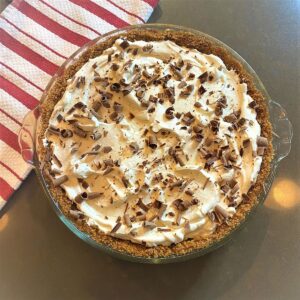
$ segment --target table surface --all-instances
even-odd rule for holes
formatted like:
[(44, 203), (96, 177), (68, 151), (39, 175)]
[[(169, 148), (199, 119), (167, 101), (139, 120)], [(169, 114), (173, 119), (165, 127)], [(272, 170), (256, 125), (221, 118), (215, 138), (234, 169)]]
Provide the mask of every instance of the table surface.
[[(299, 159), (300, 113), (299, 97), (300, 93), (299, 32), (300, 2), (296, 0), (263, 0), (257, 1), (251, 0), (162, 0), (149, 21), (155, 22), (181, 24), (200, 30), (218, 38), (237, 51), (258, 73), (272, 98), (281, 103), (286, 109), (294, 127), (294, 136), (292, 150), (288, 158), (280, 165), (276, 179), (265, 203), (234, 238), (230, 243), (212, 253), (185, 263), (165, 265), (148, 265), (136, 264), (118, 260), (100, 252), (86, 244), (73, 235), (56, 216), (37, 181), (35, 174), (31, 173), (19, 190), (14, 194), (0, 216), (0, 299), (101, 299), (211, 299), (299, 299), (300, 257), (300, 163)], [(7, 1), (0, 1), (0, 8), (4, 8)]]

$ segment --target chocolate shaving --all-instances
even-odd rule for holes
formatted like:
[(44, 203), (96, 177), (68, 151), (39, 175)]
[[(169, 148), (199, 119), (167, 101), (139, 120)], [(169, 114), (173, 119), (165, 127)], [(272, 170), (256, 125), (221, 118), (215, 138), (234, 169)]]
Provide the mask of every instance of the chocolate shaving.
[(165, 112), (165, 114), (166, 118), (170, 120), (174, 118), (174, 107), (170, 106), (172, 107), (167, 108)]
[(73, 131), (75, 134), (83, 138), (85, 138), (87, 135), (87, 133), (81, 129), (77, 127), (75, 127)]
[(125, 48), (129, 47), (130, 44), (129, 43), (127, 40), (123, 40), (120, 44), (120, 47), (124, 49), (127, 49)]
[(102, 149), (102, 150), (104, 153), (108, 153), (112, 151), (112, 147), (110, 146), (104, 146)]
[(62, 165), (62, 164), (55, 154), (53, 154), (52, 157), (53, 160), (61, 169)]
[(215, 208), (215, 211), (220, 214), (226, 219), (230, 216), (229, 215), (226, 209), (225, 210), (222, 206), (221, 207), (218, 203)]
[(250, 201), (250, 199), (248, 195), (244, 193), (242, 195), (242, 201), (245, 203), (249, 203)]
[(146, 212), (150, 209), (143, 203), (141, 199), (139, 199), (136, 205), (140, 207), (140, 208)]
[(259, 136), (257, 139), (257, 145), (260, 147), (267, 147), (268, 145), (268, 139), (265, 137)]
[(119, 92), (121, 88), (121, 85), (118, 83), (116, 82), (110, 85), (110, 90), (115, 92)]
[(195, 118), (191, 113), (192, 112), (189, 112), (185, 114), (184, 115), (182, 119), (182, 122), (186, 125), (190, 125), (194, 122)]
[(182, 91), (181, 90), (180, 96), (182, 97), (186, 97), (190, 95), (194, 89), (194, 85), (190, 84), (192, 85), (185, 86), (187, 87)]
[(188, 205), (189, 206), (187, 202), (181, 199), (178, 199), (174, 200), (172, 204), (176, 207), (176, 209), (180, 211), (184, 211), (188, 209)]
[(169, 186), (170, 190), (174, 189), (173, 188), (182, 186), (182, 185), (184, 181), (185, 180), (179, 180), (173, 183)]
[(139, 87), (136, 91), (136, 96), (139, 100), (140, 99), (145, 95), (145, 87)]
[(119, 65), (115, 63), (114, 62), (111, 66), (111, 68), (113, 71), (117, 71), (119, 69)]
[(152, 44), (148, 44), (146, 45), (141, 49), (145, 52), (150, 52), (152, 50), (153, 46)]
[(100, 115), (92, 109), (90, 109), (91, 114), (97, 118), (97, 119), (101, 119)]
[(195, 74), (194, 73), (190, 73), (187, 78), (187, 80), (193, 80), (195, 78)]
[(187, 84), (185, 81), (181, 81), (178, 85), (178, 88), (182, 89), (183, 88), (188, 85)]
[(143, 226), (147, 228), (152, 229), (156, 228), (156, 224), (150, 221), (144, 221)]
[(149, 136), (148, 141), (148, 146), (153, 149), (156, 149), (157, 147), (157, 140), (155, 136), (153, 135), (151, 136)]
[(69, 212), (70, 216), (74, 218), (76, 220), (77, 220), (83, 217), (84, 215), (81, 211), (75, 210), (70, 210)]
[(75, 202), (80, 204), (81, 203), (86, 200), (87, 200), (88, 196), (89, 195), (85, 192), (82, 193), (77, 195), (74, 200)]
[(187, 62), (186, 65), (186, 67), (185, 67), (188, 72), (193, 66), (191, 63)]
[(85, 77), (81, 76), (77, 78), (76, 87), (77, 88), (81, 87), (80, 86), (85, 84)]
[(135, 142), (131, 142), (129, 145), (129, 146), (134, 154), (138, 152), (139, 151), (139, 147), (137, 143)]
[(142, 74), (145, 78), (150, 79), (151, 77), (151, 73), (150, 75), (146, 69), (144, 70), (143, 70)]
[(257, 104), (254, 100), (250, 102), (248, 106), (251, 108), (255, 109), (257, 105)]
[(188, 190), (185, 191), (185, 195), (186, 194), (190, 196), (193, 196), (194, 192), (188, 189)]
[(159, 209), (158, 213), (158, 217), (160, 220), (166, 210), (167, 206), (167, 205), (160, 202), (161, 204), (159, 208), (157, 209)]
[(92, 193), (88, 193), (87, 196), (88, 199), (93, 199), (101, 197), (103, 194), (104, 193), (96, 192), (90, 192)]
[(134, 89), (131, 87), (126, 87), (122, 89), (122, 92), (125, 97), (127, 95), (130, 94), (130, 92)]
[(95, 131), (91, 136), (91, 138), (95, 141), (99, 140), (102, 136), (100, 132)]
[(52, 127), (54, 126), (49, 126), (48, 128), (48, 132), (52, 133), (50, 134), (60, 135), (60, 129), (58, 128)]
[(135, 57), (136, 56), (138, 52), (138, 48), (134, 48), (132, 51), (132, 53)]
[(129, 215), (125, 213), (124, 216), (124, 222), (128, 227), (132, 227), (132, 225)]
[(106, 175), (113, 171), (113, 167), (108, 166), (103, 173), (103, 175)]
[(243, 141), (243, 147), (246, 148), (249, 146), (250, 146), (250, 139), (247, 139)]
[(208, 72), (207, 71), (205, 72), (198, 77), (198, 79), (199, 79), (201, 84), (202, 84), (208, 80)]
[(125, 177), (124, 176), (121, 178), (123, 185), (124, 183), (125, 188), (128, 188), (129, 184), (129, 180)]
[(174, 76), (176, 80), (180, 80), (184, 77), (183, 76), (180, 72), (180, 68), (178, 71), (178, 68), (175, 66), (171, 64), (170, 63), (170, 68), (173, 73)]
[(157, 231), (162, 232), (168, 232), (172, 230), (168, 228), (167, 228), (157, 228)]
[(113, 167), (114, 165), (114, 161), (111, 159), (104, 159), (103, 162), (104, 163), (106, 167)]
[(114, 233), (118, 231), (118, 230), (121, 226), (121, 223), (119, 222), (117, 223), (116, 224), (112, 229), (110, 233)]
[(101, 106), (101, 102), (99, 101), (97, 101), (93, 103), (92, 107), (95, 112), (99, 112), (97, 111), (99, 110)]
[(203, 130), (201, 126), (197, 125), (194, 125), (196, 126), (192, 126), (194, 127), (192, 128), (195, 133), (199, 133), (203, 131), (201, 130)]
[(257, 155), (259, 156), (263, 156), (264, 155), (265, 147), (258, 147), (257, 150)]
[(63, 116), (60, 114), (58, 114), (56, 118), (59, 123), (63, 120)]
[(204, 191), (206, 187), (210, 180), (211, 179), (207, 178), (202, 188)]
[(73, 136), (73, 132), (71, 130), (67, 129), (62, 129), (60, 133), (60, 135), (64, 138), (68, 138)]
[(201, 85), (199, 89), (198, 88), (198, 93), (200, 96), (204, 94), (206, 91), (206, 89)]
[(81, 109), (86, 107), (86, 105), (80, 101), (76, 103), (72, 106), (77, 109)]

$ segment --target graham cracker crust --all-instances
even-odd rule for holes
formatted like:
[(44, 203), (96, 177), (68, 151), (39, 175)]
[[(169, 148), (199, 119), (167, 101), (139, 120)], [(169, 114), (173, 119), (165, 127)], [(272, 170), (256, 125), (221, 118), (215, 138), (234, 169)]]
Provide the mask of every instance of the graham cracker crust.
[(102, 233), (96, 228), (88, 226), (84, 219), (74, 219), (69, 212), (71, 208), (73, 208), (71, 200), (69, 200), (61, 187), (54, 187), (52, 181), (45, 177), (50, 192), (53, 198), (58, 204), (61, 210), (66, 217), (71, 220), (78, 229), (88, 234), (92, 239), (101, 244), (105, 244), (115, 250), (135, 256), (147, 258), (167, 257), (177, 255), (183, 255), (195, 250), (199, 250), (205, 248), (227, 236), (241, 223), (258, 202), (257, 198), (263, 188), (263, 185), (270, 171), (270, 165), (273, 155), (272, 142), (272, 129), (266, 102), (263, 95), (256, 87), (251, 76), (243, 67), (222, 45), (207, 38), (191, 33), (184, 32), (147, 30), (133, 29), (125, 34), (123, 33), (114, 36), (98, 45), (90, 47), (74, 64), (68, 67), (62, 75), (57, 78), (53, 87), (48, 93), (44, 101), (41, 105), (41, 123), (40, 130), (37, 134), (37, 151), (42, 172), (50, 167), (49, 163), (45, 163), (45, 158), (46, 152), (42, 142), (51, 114), (56, 103), (61, 99), (67, 86), (67, 80), (73, 76), (88, 60), (101, 54), (104, 50), (112, 45), (116, 39), (125, 36), (129, 41), (140, 40), (152, 41), (171, 40), (181, 46), (196, 49), (204, 53), (218, 55), (223, 61), (228, 69), (233, 69), (239, 74), (241, 81), (247, 84), (248, 88), (248, 94), (258, 103), (257, 118), (262, 130), (261, 135), (265, 137), (269, 140), (269, 144), (265, 151), (259, 175), (255, 184), (248, 193), (249, 199), (247, 203), (242, 202), (238, 207), (236, 214), (225, 223), (217, 227), (216, 231), (208, 237), (197, 240), (186, 240), (175, 245), (167, 246), (158, 246), (149, 248), (143, 245), (135, 244), (129, 241), (118, 239)]

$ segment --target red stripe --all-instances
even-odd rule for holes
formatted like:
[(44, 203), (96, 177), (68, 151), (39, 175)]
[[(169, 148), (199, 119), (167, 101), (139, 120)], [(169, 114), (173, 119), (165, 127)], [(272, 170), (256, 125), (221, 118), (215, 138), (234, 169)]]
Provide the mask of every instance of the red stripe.
[(88, 0), (84, 1), (80, 0), (69, 0), (69, 1), (74, 3), (87, 10), (116, 27), (121, 27), (128, 26), (129, 24), (104, 8)]
[(27, 36), (31, 39), (35, 41), (52, 52), (58, 56), (59, 56), (64, 59), (68, 58), (67, 57), (62, 55), (42, 42), (32, 36), (19, 28), (14, 24), (4, 17), (0, 15), (0, 18), (4, 19), (5, 21), (11, 25), (16, 29), (23, 34)]
[(157, 4), (158, 2), (158, 0), (144, 0), (142, 1), (148, 4), (154, 8)]
[(5, 200), (7, 200), (11, 194), (15, 191), (4, 179), (0, 177), (0, 196)]
[(1, 112), (16, 123), (20, 126), (22, 126), (22, 123), (17, 120), (2, 109), (0, 107), (0, 112)]
[(6, 32), (0, 28), (1, 43), (11, 50), (19, 55), (45, 72), (51, 75), (53, 75), (56, 71), (58, 67), (54, 64), (43, 57), (15, 39)]
[(24, 105), (28, 108), (32, 110), (34, 108), (35, 108), (39, 101), (11, 82), (5, 78), (0, 75), (0, 88), (1, 88), (7, 92), (9, 94), (18, 100)]
[(116, 7), (127, 14), (128, 15), (130, 15), (138, 19), (144, 23), (146, 22), (141, 18), (141, 17), (130, 12), (126, 10), (120, 6), (110, 0), (107, 0), (108, 2), (112, 4), (112, 5)]
[(4, 141), (5, 143), (18, 152), (20, 152), (17, 135), (1, 124), (0, 125), (0, 139)]
[(48, 3), (42, 0), (40, 0), (40, 1), (53, 10), (59, 14), (63, 16), (73, 22), (81, 26), (90, 30), (99, 35), (101, 35), (101, 33), (100, 33), (94, 29), (84, 24), (77, 21), (78, 20), (73, 19), (67, 15), (63, 13), (54, 7), (52, 6)]
[(84, 45), (85, 43), (89, 42), (89, 39), (81, 35), (74, 32), (54, 21), (24, 1), (23, 1), (18, 4), (12, 3), (16, 8), (28, 17), (30, 18), (48, 30), (59, 36), (67, 41), (68, 41), (75, 45), (80, 46)]
[(12, 72), (16, 74), (16, 75), (20, 77), (27, 82), (32, 85), (36, 88), (43, 92), (43, 89), (38, 86), (34, 83), (32, 82), (28, 79), (13, 69), (2, 62), (0, 60), (0, 64), (4, 66), (4, 67), (8, 69)]
[(0, 161), (0, 164), (4, 167), (16, 177), (21, 181), (22, 181), (22, 179), (17, 173), (4, 163)]

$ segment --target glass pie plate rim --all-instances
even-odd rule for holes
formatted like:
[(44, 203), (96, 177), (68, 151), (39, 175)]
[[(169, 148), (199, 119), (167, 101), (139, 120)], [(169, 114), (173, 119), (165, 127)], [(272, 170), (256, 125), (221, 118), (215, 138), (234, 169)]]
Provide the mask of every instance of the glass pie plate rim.
[(36, 173), (40, 183), (55, 212), (63, 223), (77, 236), (92, 246), (100, 250), (118, 258), (134, 262), (157, 264), (183, 261), (203, 255), (220, 247), (230, 240), (236, 231), (240, 229), (254, 212), (265, 200), (272, 184), (280, 161), (289, 154), (291, 147), (291, 142), (293, 133), (291, 124), (287, 117), (287, 114), (280, 104), (272, 100), (258, 76), (252, 68), (238, 53), (222, 42), (215, 38), (200, 31), (182, 26), (167, 24), (151, 24), (147, 24), (130, 26), (112, 31), (100, 36), (86, 44), (71, 55), (62, 65), (51, 79), (48, 84), (41, 98), (40, 104), (46, 99), (48, 93), (53, 86), (57, 78), (63, 74), (66, 69), (71, 65), (91, 46), (98, 44), (115, 35), (128, 32), (133, 29), (152, 30), (164, 31), (168, 30), (192, 33), (206, 38), (226, 49), (246, 70), (251, 76), (257, 89), (261, 91), (267, 102), (272, 126), (274, 132), (273, 139), (274, 157), (271, 163), (271, 171), (264, 184), (264, 188), (258, 198), (258, 204), (254, 206), (245, 218), (227, 235), (216, 241), (204, 248), (196, 249), (182, 255), (174, 255), (163, 257), (145, 257), (137, 256), (111, 248), (111, 247), (95, 241), (86, 233), (81, 231), (74, 225), (72, 221), (65, 216), (60, 209), (57, 202), (53, 198), (48, 188), (39, 166), (38, 156), (35, 150), (37, 133), (37, 129), (39, 125), (40, 107), (39, 105), (25, 116), (22, 126), (19, 133), (18, 139), (23, 159), (32, 165)]

